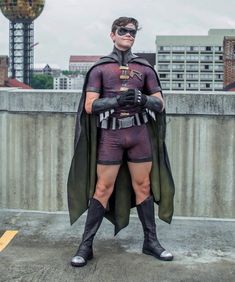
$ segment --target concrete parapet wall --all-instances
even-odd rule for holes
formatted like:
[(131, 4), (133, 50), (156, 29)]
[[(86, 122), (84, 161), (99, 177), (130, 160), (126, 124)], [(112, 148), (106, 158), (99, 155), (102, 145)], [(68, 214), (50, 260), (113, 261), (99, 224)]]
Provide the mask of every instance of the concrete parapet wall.
[[(54, 211), (62, 211), (67, 210), (67, 196), (66, 185), (69, 168), (73, 152), (73, 141), (76, 111), (81, 93), (74, 91), (50, 91), (14, 90), (1, 89), (0, 94), (0, 208), (9, 208)], [(167, 112), (167, 145), (176, 186), (175, 209), (175, 215), (186, 216), (225, 217), (231, 218), (235, 216), (235, 93), (222, 92), (216, 93), (198, 93), (165, 93)]]

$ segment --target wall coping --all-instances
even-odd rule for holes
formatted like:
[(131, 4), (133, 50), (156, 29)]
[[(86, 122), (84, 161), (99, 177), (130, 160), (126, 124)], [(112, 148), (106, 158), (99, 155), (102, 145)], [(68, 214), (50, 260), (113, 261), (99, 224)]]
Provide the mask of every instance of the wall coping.
[[(13, 88), (0, 88), (0, 111), (11, 112), (39, 112), (62, 113), (76, 113), (80, 97), (81, 97), (81, 91), (77, 90), (25, 90)], [(230, 115), (235, 116), (235, 92), (224, 92), (220, 91), (216, 92), (209, 92), (170, 91), (166, 91), (164, 94), (167, 114), (174, 115)]]

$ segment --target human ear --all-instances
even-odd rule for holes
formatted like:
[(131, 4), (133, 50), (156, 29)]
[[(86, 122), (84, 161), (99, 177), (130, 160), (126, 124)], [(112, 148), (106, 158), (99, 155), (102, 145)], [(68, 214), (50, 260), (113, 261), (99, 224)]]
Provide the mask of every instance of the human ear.
[(111, 32), (110, 35), (110, 36), (112, 40), (114, 44), (115, 42), (115, 33)]

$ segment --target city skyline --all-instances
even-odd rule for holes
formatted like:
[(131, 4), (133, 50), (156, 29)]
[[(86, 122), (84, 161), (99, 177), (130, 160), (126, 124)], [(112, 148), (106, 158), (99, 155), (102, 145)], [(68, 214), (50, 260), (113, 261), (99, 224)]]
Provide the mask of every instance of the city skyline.
[[(70, 55), (101, 55), (109, 53), (112, 48), (112, 42), (109, 36), (111, 25), (114, 19), (120, 16), (132, 16), (138, 19), (142, 28), (137, 36), (133, 51), (155, 51), (155, 43), (156, 35), (206, 35), (209, 29), (213, 28), (230, 29), (235, 29), (235, 20), (233, 14), (235, 5), (233, 0), (227, 0), (225, 6), (222, 1), (214, 0), (201, 0), (192, 2), (187, 0), (165, 0), (163, 4), (160, 0), (131, 1), (127, 2), (123, 0), (118, 1), (106, 0), (99, 0), (95, 2), (91, 0), (81, 2), (76, 0), (59, 1), (57, 0), (46, 0), (46, 4), (44, 10), (41, 15), (34, 23), (35, 29), (35, 43), (40, 42), (35, 47), (35, 63), (52, 63), (57, 64), (63, 69), (68, 69), (69, 59)], [(1, 13), (0, 18), (0, 55), (8, 55), (9, 43), (9, 22)], [(104, 10), (109, 12), (100, 13), (100, 7), (105, 7)]]

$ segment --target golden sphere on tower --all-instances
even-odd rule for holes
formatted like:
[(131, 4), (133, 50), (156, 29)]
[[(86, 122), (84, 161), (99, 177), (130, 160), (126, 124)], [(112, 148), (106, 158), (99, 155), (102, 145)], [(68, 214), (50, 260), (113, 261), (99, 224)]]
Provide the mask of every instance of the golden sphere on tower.
[(37, 18), (41, 13), (43, 9), (45, 4), (45, 0), (0, 0), (0, 8), (5, 17), (7, 17), (10, 21), (17, 22), (31, 22)]

